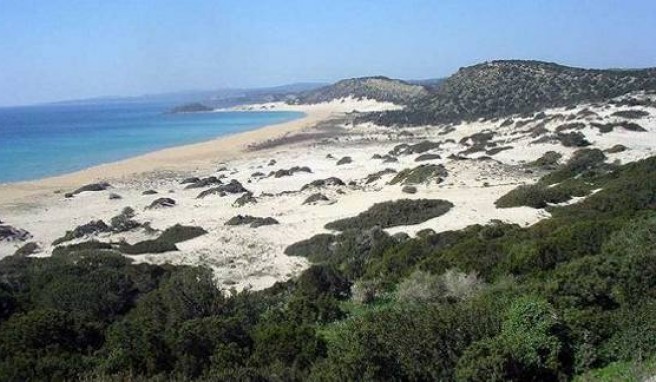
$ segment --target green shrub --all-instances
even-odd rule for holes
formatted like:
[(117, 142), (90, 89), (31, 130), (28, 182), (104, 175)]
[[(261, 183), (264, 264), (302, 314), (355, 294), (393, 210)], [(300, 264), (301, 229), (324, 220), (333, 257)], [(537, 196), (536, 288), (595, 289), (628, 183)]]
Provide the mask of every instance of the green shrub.
[(53, 241), (52, 245), (58, 245), (64, 242), (73, 240), (85, 237), (89, 235), (93, 235), (99, 233), (108, 232), (111, 230), (109, 226), (101, 220), (97, 220), (81, 225), (77, 227), (71, 231), (67, 231), (64, 236)]
[(561, 325), (555, 311), (546, 301), (529, 297), (523, 297), (514, 302), (508, 310), (499, 335), (491, 339), (486, 339), (471, 346), (459, 361), (457, 368), (457, 379), (463, 381), (481, 381), (485, 380), (496, 381), (558, 381), (567, 376), (570, 371)]
[(414, 168), (402, 170), (388, 183), (392, 185), (396, 184), (409, 185), (414, 185), (434, 182), (437, 183), (441, 183), (448, 174), (443, 165), (439, 164), (424, 164)]
[(296, 256), (305, 257), (313, 263), (317, 263), (331, 260), (333, 253), (334, 253), (332, 244), (336, 242), (336, 236), (329, 234), (319, 234), (308, 239), (297, 242), (289, 246), (285, 249), (285, 253), (289, 256)]
[(612, 116), (616, 117), (632, 119), (639, 119), (651, 115), (647, 112), (642, 110), (623, 110), (612, 113)]
[(112, 250), (113, 248), (112, 244), (92, 240), (85, 242), (63, 246), (59, 246), (53, 249), (52, 256), (63, 256), (78, 252), (90, 251), (95, 250)]
[(562, 154), (554, 151), (546, 151), (541, 157), (534, 161), (527, 164), (532, 167), (538, 167), (551, 168), (557, 165), (562, 157)]
[(597, 170), (604, 169), (604, 162), (606, 157), (600, 149), (583, 149), (575, 152), (565, 165), (553, 172), (543, 177), (539, 182), (548, 186), (576, 176), (588, 174), (587, 176), (598, 174)]
[(545, 187), (541, 185), (522, 185), (512, 190), (497, 200), (494, 204), (499, 208), (508, 208), (524, 206), (535, 208), (545, 208), (549, 204), (557, 204), (565, 202), (571, 199), (572, 197), (557, 187)]
[(207, 231), (200, 227), (192, 226), (184, 226), (180, 224), (175, 225), (170, 227), (163, 231), (157, 239), (157, 240), (162, 242), (173, 243), (173, 244), (189, 240), (203, 235), (207, 233)]
[(152, 240), (141, 241), (131, 245), (124, 242), (119, 245), (119, 250), (123, 253), (131, 255), (147, 254), (150, 253), (155, 254), (169, 252), (178, 250), (177, 246), (171, 242), (156, 239)]
[(396, 201), (384, 202), (375, 204), (366, 211), (361, 213), (357, 217), (343, 219), (326, 224), (325, 228), (335, 230), (343, 231), (349, 229), (356, 229), (361, 230), (371, 228), (377, 226), (383, 228), (404, 225), (410, 225), (417, 224), (442, 215), (446, 213), (453, 207), (452, 203), (444, 200), (436, 199), (432, 200), (426, 199), (401, 199)]

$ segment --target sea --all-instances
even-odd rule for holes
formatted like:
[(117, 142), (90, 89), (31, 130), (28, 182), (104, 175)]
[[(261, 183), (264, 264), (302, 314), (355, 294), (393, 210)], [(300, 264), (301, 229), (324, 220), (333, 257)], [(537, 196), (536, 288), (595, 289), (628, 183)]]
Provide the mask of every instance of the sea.
[(230, 134), (256, 129), (263, 126), (290, 121), (302, 117), (304, 113), (273, 111), (216, 112), (172, 114), (168, 112), (175, 104), (153, 103), (120, 103), (10, 107), (0, 108), (0, 184), (38, 179), (72, 172), (97, 165), (116, 161), (175, 146), (197, 143)]

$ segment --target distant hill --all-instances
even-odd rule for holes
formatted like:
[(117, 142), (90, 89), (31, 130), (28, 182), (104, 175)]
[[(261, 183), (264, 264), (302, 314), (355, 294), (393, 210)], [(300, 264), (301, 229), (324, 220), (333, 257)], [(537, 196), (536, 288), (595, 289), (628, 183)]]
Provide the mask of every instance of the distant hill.
[(290, 103), (303, 104), (314, 104), (324, 102), (329, 102), (336, 99), (345, 98), (350, 96), (358, 99), (367, 98), (385, 102), (392, 102), (398, 104), (407, 104), (413, 100), (429, 95), (428, 90), (423, 85), (413, 84), (399, 80), (387, 78), (387, 77), (378, 76), (376, 77), (368, 77), (348, 79), (340, 81), (334, 84), (298, 94)]
[(434, 124), (463, 120), (472, 120), (484, 117), (500, 117), (512, 114), (532, 112), (549, 107), (556, 107), (585, 102), (604, 100), (637, 90), (656, 90), (656, 69), (616, 70), (605, 70), (574, 68), (547, 62), (510, 60), (503, 60), (484, 63), (460, 69), (457, 73), (443, 81), (428, 94), (412, 100), (404, 110), (386, 112), (368, 115), (363, 118), (384, 125), (411, 125)]
[(194, 103), (190, 103), (175, 107), (171, 109), (171, 113), (175, 114), (180, 113), (185, 113), (204, 112), (208, 112), (213, 110), (213, 108), (207, 106), (201, 103), (196, 102)]
[(294, 83), (287, 85), (247, 89), (231, 88), (212, 90), (195, 90), (125, 97), (115, 96), (63, 101), (50, 103), (47, 105), (82, 105), (105, 104), (146, 103), (156, 103), (166, 105), (170, 107), (182, 106), (193, 103), (201, 103), (212, 108), (227, 107), (244, 104), (280, 101), (285, 101), (292, 95), (326, 86), (326, 83)]

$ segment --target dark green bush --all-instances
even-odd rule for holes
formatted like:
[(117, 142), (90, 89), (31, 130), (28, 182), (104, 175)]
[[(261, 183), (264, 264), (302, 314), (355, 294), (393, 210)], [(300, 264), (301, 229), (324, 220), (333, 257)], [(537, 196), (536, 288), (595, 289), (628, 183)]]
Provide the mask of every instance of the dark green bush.
[(514, 189), (497, 200), (494, 204), (499, 208), (509, 208), (513, 207), (526, 206), (534, 208), (545, 208), (549, 204), (556, 204), (565, 202), (571, 199), (572, 196), (557, 187), (547, 187), (540, 185), (522, 185)]
[(647, 112), (642, 110), (623, 110), (612, 113), (612, 116), (623, 118), (634, 119), (639, 119), (651, 115)]
[(335, 230), (343, 231), (349, 229), (354, 229), (363, 230), (377, 226), (382, 228), (386, 228), (396, 226), (417, 224), (433, 218), (438, 217), (446, 213), (453, 207), (453, 203), (443, 200), (437, 199), (433, 200), (425, 199), (402, 199), (394, 201), (375, 204), (366, 211), (361, 213), (357, 217), (343, 219), (326, 224), (325, 228)]
[(170, 227), (163, 231), (157, 239), (158, 241), (172, 243), (177, 243), (189, 240), (203, 235), (207, 233), (207, 231), (200, 227), (192, 226), (186, 226), (179, 224)]
[(425, 164), (411, 169), (405, 169), (398, 173), (388, 184), (395, 184), (412, 185), (435, 182), (436, 183), (441, 183), (446, 176), (448, 175), (446, 170), (443, 165), (429, 164)]

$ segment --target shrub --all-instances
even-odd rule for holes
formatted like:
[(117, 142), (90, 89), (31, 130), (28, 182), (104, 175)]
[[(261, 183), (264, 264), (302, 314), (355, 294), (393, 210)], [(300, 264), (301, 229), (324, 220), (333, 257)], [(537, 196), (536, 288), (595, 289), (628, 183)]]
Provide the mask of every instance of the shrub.
[(484, 285), (483, 281), (479, 279), (476, 272), (471, 272), (468, 274), (463, 273), (453, 269), (449, 269), (443, 274), (439, 276), (439, 281), (444, 291), (444, 297), (450, 301), (458, 301), (471, 298), (482, 289)]
[(543, 177), (540, 181), (541, 184), (551, 185), (579, 175), (583, 175), (588, 177), (598, 174), (609, 168), (604, 163), (606, 157), (602, 151), (598, 149), (583, 149), (575, 152), (565, 165), (559, 169)]
[(568, 130), (579, 130), (584, 129), (586, 125), (583, 123), (579, 122), (576, 122), (572, 123), (568, 123), (557, 126), (555, 130), (557, 132), (562, 132)]
[(28, 256), (33, 254), (39, 251), (40, 247), (37, 243), (33, 242), (28, 242), (16, 250), (13, 255), (16, 256)]
[(403, 185), (402, 192), (410, 194), (414, 194), (417, 193), (417, 188), (414, 186), (404, 186)]
[(365, 280), (361, 279), (356, 282), (352, 285), (351, 292), (352, 300), (357, 303), (364, 304), (368, 304), (372, 302), (381, 295), (384, 289), (381, 284), (380, 280), (372, 279), (374, 280)]
[(304, 205), (311, 204), (315, 204), (319, 202), (325, 202), (329, 201), (329, 198), (324, 195), (320, 193), (314, 193), (304, 200), (302, 204)]
[(348, 156), (344, 156), (346, 157), (343, 157), (339, 160), (338, 160), (336, 164), (338, 165), (342, 165), (352, 163), (352, 158)]
[(243, 205), (250, 204), (257, 204), (257, 200), (253, 195), (252, 193), (248, 192), (237, 198), (233, 204), (233, 206), (238, 207), (245, 206)]
[(289, 246), (285, 250), (285, 254), (289, 256), (299, 256), (308, 258), (312, 262), (316, 263), (330, 260), (334, 252), (333, 244), (336, 240), (336, 236), (329, 234), (319, 234), (308, 239), (297, 242)]
[(99, 233), (108, 232), (112, 229), (102, 220), (98, 220), (96, 221), (92, 221), (86, 224), (81, 225), (77, 227), (71, 231), (67, 231), (64, 236), (55, 240), (52, 244), (57, 245), (62, 243), (68, 241), (85, 237), (91, 235)]
[(83, 192), (95, 192), (102, 191), (106, 190), (112, 186), (108, 183), (106, 182), (102, 182), (98, 183), (88, 184), (77, 189), (71, 193), (68, 193), (67, 196), (69, 195), (71, 196), (79, 194)]
[(177, 204), (175, 200), (171, 198), (163, 197), (164, 198), (159, 198), (153, 201), (146, 209), (153, 209), (166, 208), (173, 207)]
[(604, 150), (605, 153), (610, 153), (610, 154), (623, 152), (629, 149), (625, 146), (621, 144), (617, 144), (608, 149)]
[(515, 301), (508, 310), (502, 325), (501, 333), (496, 337), (478, 342), (468, 349), (458, 363), (456, 374), (459, 380), (466, 381), (479, 381), (483, 380), (498, 381), (525, 381), (529, 380), (540, 381), (556, 381), (562, 379), (570, 373), (567, 351), (563, 343), (561, 324), (554, 310), (546, 301), (529, 297), (524, 297)]
[(583, 147), (591, 145), (591, 144), (585, 137), (582, 133), (578, 132), (572, 132), (568, 133), (557, 133), (557, 139), (561, 142), (563, 146), (568, 147)]
[(326, 224), (325, 228), (330, 229), (343, 231), (349, 229), (357, 229), (362, 230), (377, 226), (384, 228), (396, 226), (417, 224), (433, 218), (438, 217), (446, 213), (453, 207), (452, 203), (444, 200), (436, 199), (432, 200), (426, 199), (401, 199), (395, 201), (378, 203), (361, 213), (355, 217), (343, 219)]
[(110, 250), (113, 248), (111, 244), (93, 240), (85, 242), (63, 246), (59, 246), (53, 249), (52, 256), (63, 256), (72, 254), (78, 252), (90, 251), (101, 250)]
[(433, 160), (441, 159), (441, 156), (438, 154), (423, 154), (421, 155), (420, 155), (415, 158), (415, 162), (417, 162)]
[(393, 169), (387, 168), (385, 169), (368, 175), (365, 179), (365, 183), (368, 184), (372, 183), (382, 178), (384, 175), (397, 173), (397, 171)]
[(135, 243), (136, 244), (131, 245), (127, 243), (123, 243), (119, 245), (119, 250), (123, 253), (133, 255), (145, 254), (150, 253), (156, 254), (159, 253), (163, 253), (178, 250), (177, 246), (172, 242), (162, 241), (156, 239), (152, 240), (147, 240)]
[(572, 196), (557, 187), (546, 187), (538, 184), (536, 185), (525, 185), (519, 186), (495, 201), (495, 205), (499, 208), (509, 208), (513, 207), (526, 206), (534, 208), (545, 208), (549, 204), (556, 204), (565, 202), (571, 199)]
[(406, 302), (420, 302), (424, 303), (433, 302), (456, 302), (470, 298), (480, 291), (483, 286), (482, 281), (478, 279), (477, 274), (473, 272), (466, 274), (453, 269), (448, 269), (443, 275), (436, 276), (424, 271), (417, 270), (399, 284), (396, 293), (398, 300)]
[(561, 158), (562, 158), (562, 154), (554, 151), (547, 151), (541, 157), (534, 161), (528, 164), (529, 166), (534, 167), (540, 167), (551, 168), (557, 165)]
[(316, 180), (309, 183), (301, 187), (301, 191), (304, 191), (308, 189), (316, 188), (329, 187), (340, 186), (344, 186), (345, 184), (341, 179), (334, 177), (329, 178)]
[(414, 168), (402, 170), (388, 183), (393, 185), (396, 184), (411, 185), (434, 182), (440, 184), (447, 175), (447, 172), (443, 165), (425, 164)]
[(126, 232), (137, 228), (141, 226), (140, 223), (132, 219), (135, 215), (135, 211), (130, 207), (125, 207), (119, 215), (112, 217), (110, 221), (111, 229), (115, 232)]
[(302, 273), (297, 280), (296, 284), (300, 293), (306, 296), (313, 297), (317, 297), (321, 295), (326, 294), (336, 298), (348, 298), (350, 291), (350, 282), (332, 266), (328, 265), (313, 265)]
[(418, 302), (420, 303), (435, 302), (439, 301), (444, 295), (444, 286), (440, 281), (439, 277), (430, 274), (430, 273), (418, 270), (413, 273), (399, 284), (396, 292), (397, 300), (404, 302)]
[(612, 116), (623, 118), (634, 119), (639, 119), (651, 115), (647, 112), (642, 110), (623, 110), (612, 113)]
[(177, 243), (189, 240), (203, 235), (207, 233), (207, 231), (200, 227), (194, 226), (186, 226), (179, 224), (170, 227), (163, 231), (157, 239), (158, 241), (172, 243)]
[(277, 220), (271, 217), (262, 218), (260, 217), (256, 217), (248, 215), (238, 215), (226, 221), (225, 225), (230, 225), (234, 226), (239, 225), (248, 225), (252, 228), (257, 228), (261, 226), (280, 224)]

